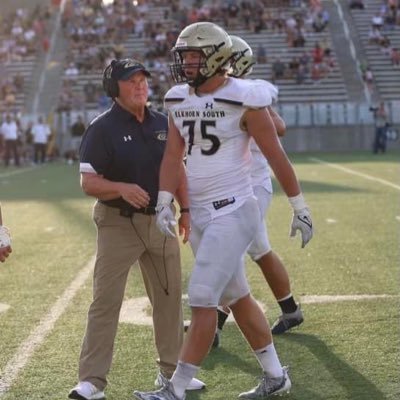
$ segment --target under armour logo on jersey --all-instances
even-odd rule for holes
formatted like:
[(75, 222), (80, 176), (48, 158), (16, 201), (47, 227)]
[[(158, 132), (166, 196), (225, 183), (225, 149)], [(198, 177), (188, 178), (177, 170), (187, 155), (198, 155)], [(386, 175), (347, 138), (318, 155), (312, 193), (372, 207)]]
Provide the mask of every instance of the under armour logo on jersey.
[(208, 109), (208, 108), (213, 109), (213, 103), (206, 103), (205, 108)]
[(126, 136), (124, 136), (124, 140), (125, 142), (129, 141), (133, 140), (132, 139), (130, 135)]

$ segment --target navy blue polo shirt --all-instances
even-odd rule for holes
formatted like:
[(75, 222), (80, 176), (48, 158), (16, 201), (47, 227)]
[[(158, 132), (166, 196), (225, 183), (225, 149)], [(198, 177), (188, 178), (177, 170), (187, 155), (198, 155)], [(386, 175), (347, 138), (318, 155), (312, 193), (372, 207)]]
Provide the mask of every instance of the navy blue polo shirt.
[[(148, 192), (150, 196), (149, 206), (156, 206), (159, 183), (159, 173), (161, 162), (165, 148), (167, 136), (168, 122), (166, 115), (146, 108), (144, 122), (139, 122), (134, 115), (122, 108), (117, 102), (111, 108), (93, 120), (87, 129), (82, 139), (80, 150), (80, 172), (96, 173), (111, 181), (130, 183), (135, 183)], [(120, 201), (102, 201), (103, 203), (116, 206), (127, 204), (120, 197)]]

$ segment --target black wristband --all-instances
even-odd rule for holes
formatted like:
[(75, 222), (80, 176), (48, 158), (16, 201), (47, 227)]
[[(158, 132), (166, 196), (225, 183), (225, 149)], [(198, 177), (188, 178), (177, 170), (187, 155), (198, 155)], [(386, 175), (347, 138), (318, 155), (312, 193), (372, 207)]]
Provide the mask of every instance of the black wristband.
[(180, 211), (180, 213), (189, 213), (190, 211), (190, 209), (188, 208), (181, 208)]

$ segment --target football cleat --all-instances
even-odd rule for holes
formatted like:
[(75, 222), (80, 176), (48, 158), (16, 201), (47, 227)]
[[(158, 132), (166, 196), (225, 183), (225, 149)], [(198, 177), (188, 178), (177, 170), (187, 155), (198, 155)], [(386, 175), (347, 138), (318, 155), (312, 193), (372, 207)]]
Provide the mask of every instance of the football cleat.
[(284, 313), (279, 317), (277, 321), (275, 321), (271, 329), (272, 334), (282, 334), (294, 327), (298, 326), (303, 323), (304, 319), (302, 310), (298, 304), (297, 310), (292, 313)]
[(267, 397), (277, 395), (281, 395), (289, 392), (291, 387), (291, 383), (290, 379), (288, 375), (288, 368), (284, 366), (282, 370), (283, 374), (281, 377), (274, 378), (268, 377), (265, 371), (259, 384), (254, 388), (250, 391), (241, 393), (239, 396), (240, 399), (264, 399)]
[(142, 400), (185, 400), (185, 395), (181, 398), (177, 397), (177, 396), (174, 391), (173, 386), (169, 380), (166, 380), (165, 385), (160, 389), (156, 391), (144, 392), (136, 391), (135, 390), (133, 394), (137, 399)]

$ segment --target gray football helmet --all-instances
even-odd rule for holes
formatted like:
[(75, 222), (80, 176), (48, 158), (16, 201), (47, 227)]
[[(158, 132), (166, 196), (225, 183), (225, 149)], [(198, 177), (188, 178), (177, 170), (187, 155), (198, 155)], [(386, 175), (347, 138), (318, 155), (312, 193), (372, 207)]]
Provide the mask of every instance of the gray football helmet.
[(228, 75), (239, 78), (248, 75), (252, 72), (252, 67), (256, 62), (256, 61), (251, 48), (246, 41), (239, 37), (234, 35), (230, 35), (232, 43), (232, 50), (233, 54), (231, 62), (231, 69)]
[[(172, 76), (177, 83), (185, 82), (194, 87), (198, 87), (208, 79), (213, 76), (221, 72), (224, 68), (228, 69), (230, 60), (232, 55), (232, 43), (228, 33), (216, 24), (209, 22), (200, 22), (189, 25), (182, 30), (178, 37), (175, 45), (172, 50), (174, 62), (170, 66)], [(186, 51), (201, 51), (202, 61), (195, 65), (198, 70), (196, 77), (190, 77), (185, 74), (185, 68), (193, 68), (194, 64), (184, 64), (182, 54)]]

